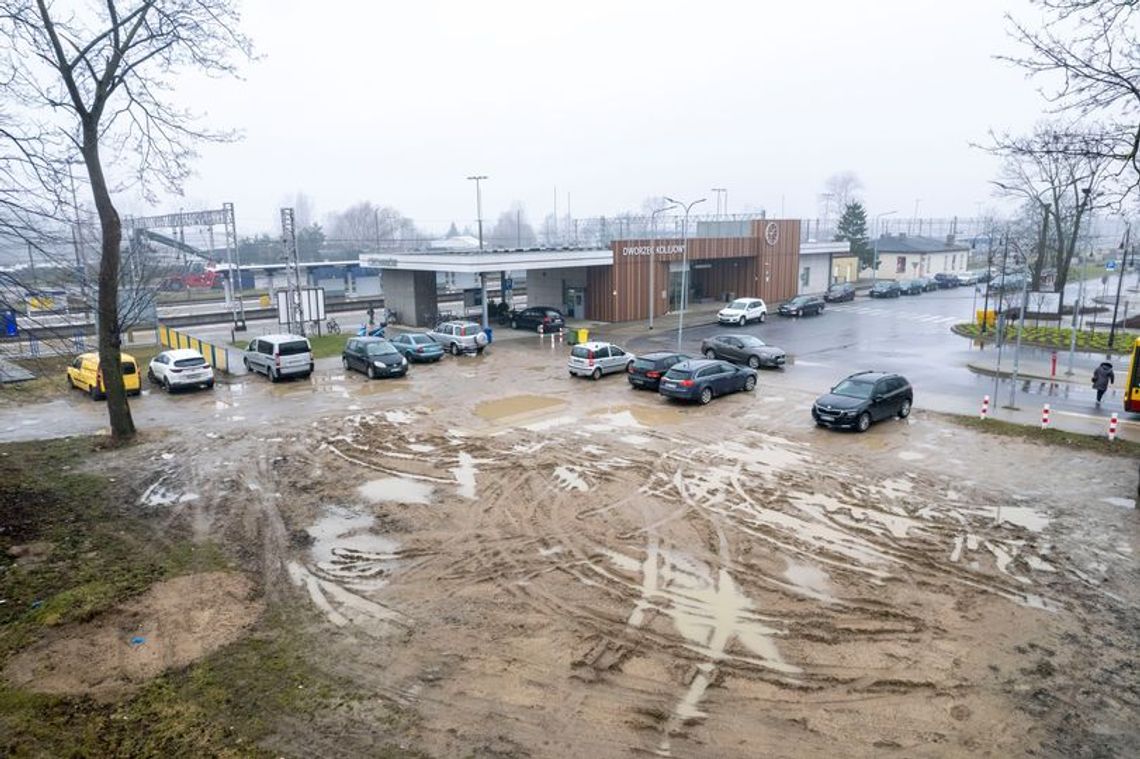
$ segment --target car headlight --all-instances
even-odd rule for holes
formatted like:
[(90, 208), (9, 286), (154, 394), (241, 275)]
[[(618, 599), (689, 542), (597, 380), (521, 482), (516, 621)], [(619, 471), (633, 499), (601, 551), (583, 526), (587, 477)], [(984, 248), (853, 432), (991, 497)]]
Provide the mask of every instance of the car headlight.
[(402, 357), (401, 360), (401, 365), (406, 365), (407, 363), (407, 359), (406, 357)]

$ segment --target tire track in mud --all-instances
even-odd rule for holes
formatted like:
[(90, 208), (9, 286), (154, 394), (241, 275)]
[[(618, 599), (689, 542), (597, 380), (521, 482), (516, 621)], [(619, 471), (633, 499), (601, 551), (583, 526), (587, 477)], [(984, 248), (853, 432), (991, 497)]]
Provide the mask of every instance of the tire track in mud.
[[(599, 429), (587, 433), (574, 425), (482, 436), (437, 429), (426, 415), (417, 413), (409, 424), (364, 414), (346, 418), (314, 442), (303, 435), (275, 442), (259, 441), (242, 465), (207, 460), (195, 466), (189, 480), (218, 479), (213, 467), (225, 465), (248, 491), (227, 500), (218, 488), (214, 509), (198, 517), (207, 532), (224, 521), (225, 509), (242, 512), (246, 536), (259, 535), (266, 588), (290, 582), (303, 589), (333, 624), (388, 639), (394, 632), (418, 642), (425, 611), (463, 599), (452, 615), (459, 630), (486, 624), (469, 602), (491, 603), (575, 641), (560, 672), (547, 654), (492, 649), (463, 653), (468, 666), (502, 657), (520, 674), (541, 683), (560, 678), (554, 691), (588, 709), (594, 695), (617, 707), (631, 748), (669, 754), (724, 700), (725, 682), (762, 681), (786, 693), (789, 702), (842, 702), (931, 688), (951, 690), (954, 684), (909, 675), (909, 647), (944, 634), (939, 625), (896, 599), (967, 590), (1025, 603), (1025, 579), (1035, 587), (1052, 559), (1036, 551), (1037, 533), (1015, 526), (996, 529), (982, 508), (968, 508), (947, 483), (921, 477), (876, 479), (853, 458), (833, 455), (823, 460), (805, 444), (746, 430), (731, 442), (689, 439), (657, 430), (637, 430), (637, 446)], [(385, 551), (333, 546), (327, 563), (310, 561), (292, 536), (318, 521), (323, 509), (342, 506), (373, 519), (344, 534), (388, 534), (400, 547)], [(435, 488), (430, 504), (379, 503), (363, 508), (354, 484), (374, 476), (421, 481)], [(464, 691), (457, 701), (427, 692), (411, 681), (381, 687), (403, 703), (434, 703), (439, 709), (486, 709), (489, 700)], [(841, 653), (856, 644), (872, 646), (875, 655), (849, 663)], [(646, 677), (638, 660), (658, 662), (665, 676)], [(306, 493), (315, 471), (324, 473), (320, 486)], [(639, 729), (659, 736), (642, 743)]]

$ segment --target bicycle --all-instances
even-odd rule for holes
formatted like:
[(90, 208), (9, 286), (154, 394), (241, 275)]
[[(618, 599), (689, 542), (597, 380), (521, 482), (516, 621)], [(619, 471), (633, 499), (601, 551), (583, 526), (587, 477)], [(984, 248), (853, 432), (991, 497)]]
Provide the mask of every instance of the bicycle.
[(341, 328), (338, 322), (333, 318), (329, 318), (326, 323), (326, 332), (329, 334), (341, 334)]

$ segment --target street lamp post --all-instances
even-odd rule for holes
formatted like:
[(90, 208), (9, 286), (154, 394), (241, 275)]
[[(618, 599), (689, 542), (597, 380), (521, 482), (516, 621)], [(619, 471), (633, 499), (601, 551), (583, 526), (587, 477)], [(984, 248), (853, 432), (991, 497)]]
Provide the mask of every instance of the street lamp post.
[(655, 293), (655, 254), (657, 238), (656, 229), (656, 215), (674, 207), (673, 205), (669, 205), (651, 212), (651, 234), (650, 257), (649, 282), (649, 321), (648, 327), (651, 331), (654, 327)]
[(677, 343), (677, 348), (680, 352), (683, 333), (683, 323), (687, 302), (688, 271), (687, 256), (687, 222), (692, 207), (706, 200), (702, 198), (686, 204), (665, 196), (665, 200), (676, 205), (684, 208), (682, 235), (683, 244), (682, 249), (683, 256), (682, 261), (681, 284), (681, 307), (678, 324)]
[(881, 218), (897, 213), (896, 209), (891, 211), (883, 212), (875, 216), (875, 236), (873, 244), (872, 279), (873, 285), (877, 278), (877, 269), (879, 264), (878, 249), (878, 243), (881, 232)]
[(1115, 300), (1112, 319), (1108, 341), (1108, 353), (1112, 354), (1114, 343), (1117, 317), (1119, 308), (1122, 291), (1122, 287), (1128, 256), (1130, 244), (1130, 222), (1126, 226), (1124, 238), (1121, 248), (1122, 252), (1119, 267), (1118, 287)]
[(479, 240), (479, 250), (483, 251), (483, 224), (481, 208), (481, 181), (489, 178), (484, 175), (467, 176), (467, 180), (475, 181), (477, 192), (477, 220)]

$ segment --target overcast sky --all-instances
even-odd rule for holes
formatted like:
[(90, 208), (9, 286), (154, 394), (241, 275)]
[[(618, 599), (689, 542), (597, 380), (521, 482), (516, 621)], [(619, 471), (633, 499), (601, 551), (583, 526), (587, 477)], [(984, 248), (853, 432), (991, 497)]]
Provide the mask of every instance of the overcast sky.
[(149, 213), (235, 204), (241, 234), (277, 230), (278, 209), (299, 191), (312, 198), (318, 219), (360, 200), (392, 205), (431, 230), (475, 219), (475, 191), (467, 175), (484, 173), (484, 217), (491, 219), (518, 199), (534, 223), (553, 210), (555, 186), (562, 215), (568, 192), (575, 217), (637, 210), (646, 196), (705, 197), (708, 211), (716, 211), (712, 186), (728, 188), (729, 211), (767, 210), (771, 216), (814, 217), (826, 177), (844, 169), (858, 173), (871, 213), (890, 210), (927, 216), (974, 215), (980, 202), (990, 205), (995, 160), (970, 146), (991, 128), (1025, 130), (1043, 115), (1044, 103), (1022, 73), (992, 56), (1015, 50), (1002, 19), (1006, 9), (1030, 21), (1037, 15), (1025, 0), (939, 0), (685, 3), (578, 0), (574, 3), (419, 0), (395, 3), (246, 0), (245, 27), (263, 58), (247, 66), (243, 82), (185, 82), (174, 92), (179, 103), (208, 114), (209, 126), (241, 128), (246, 136), (238, 144), (205, 146), (186, 196)]

